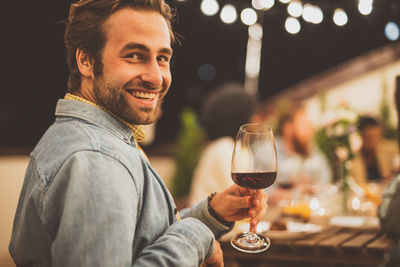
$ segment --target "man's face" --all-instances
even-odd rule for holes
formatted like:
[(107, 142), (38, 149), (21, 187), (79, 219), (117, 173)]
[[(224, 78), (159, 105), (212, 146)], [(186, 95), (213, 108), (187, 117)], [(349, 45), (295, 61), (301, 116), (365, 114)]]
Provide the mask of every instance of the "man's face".
[(299, 154), (307, 156), (309, 152), (310, 141), (311, 142), (314, 134), (314, 130), (310, 120), (309, 119), (305, 110), (300, 110), (298, 111), (297, 111), (293, 118), (293, 140), (292, 140), (297, 151)]
[(362, 130), (362, 133), (361, 133), (363, 141), (363, 145), (362, 149), (365, 151), (375, 151), (377, 148), (381, 139), (382, 135), (382, 129), (378, 126), (369, 126)]
[(103, 28), (106, 39), (102, 54), (102, 73), (94, 77), (93, 94), (96, 102), (132, 124), (149, 124), (155, 121), (159, 115), (163, 98), (167, 92), (171, 83), (170, 62), (172, 54), (169, 29), (163, 17), (159, 14), (153, 11), (134, 10), (129, 8), (125, 8), (116, 12), (104, 23)]

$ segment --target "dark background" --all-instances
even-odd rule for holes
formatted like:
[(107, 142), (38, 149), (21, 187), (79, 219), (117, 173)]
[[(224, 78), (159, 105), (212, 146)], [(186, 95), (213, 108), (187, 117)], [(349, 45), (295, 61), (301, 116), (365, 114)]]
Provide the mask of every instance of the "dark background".
[[(52, 0), (33, 1), (25, 0), (2, 3), (0, 20), (1, 34), (1, 79), (2, 83), (0, 103), (0, 148), (31, 149), (54, 119), (54, 111), (57, 99), (65, 94), (68, 75), (63, 40), (64, 22), (70, 1)], [(320, 5), (324, 13), (323, 23), (316, 25), (307, 23), (300, 19), (302, 27), (298, 34), (290, 35), (284, 28), (284, 22), (287, 17), (286, 6), (276, 0), (273, 8), (263, 13), (263, 21), (264, 34), (259, 92), (260, 100), (264, 100), (282, 90), (304, 79), (354, 57), (389, 43), (384, 34), (384, 26), (389, 21), (400, 23), (400, 0), (374, 0), (374, 11), (368, 16), (361, 15), (357, 9), (358, 0), (326, 0), (302, 1)], [(180, 1), (170, 0), (169, 3), (177, 8), (177, 18), (174, 29), (182, 36), (182, 46), (176, 46), (172, 64), (173, 82), (163, 108), (163, 115), (158, 123), (155, 144), (175, 141), (179, 123), (179, 115), (183, 107), (191, 106), (198, 111), (202, 100), (211, 90), (227, 81), (244, 82), (244, 68), (247, 38), (247, 27), (238, 20), (233, 24), (224, 24), (217, 15), (209, 18), (200, 12), (200, 0), (192, 0)], [(350, 19), (344, 27), (337, 27), (332, 21), (333, 10), (338, 7), (344, 8)], [(210, 81), (203, 81), (198, 76), (198, 67), (203, 64), (212, 64), (216, 70), (216, 77)], [(228, 1), (219, 0), (221, 8), (225, 3), (233, 3), (239, 10), (250, 6), (251, 1), (240, 0)]]

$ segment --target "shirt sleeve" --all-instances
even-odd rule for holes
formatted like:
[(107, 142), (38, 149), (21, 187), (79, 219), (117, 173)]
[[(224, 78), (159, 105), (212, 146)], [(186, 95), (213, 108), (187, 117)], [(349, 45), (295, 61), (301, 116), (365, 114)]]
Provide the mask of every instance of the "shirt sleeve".
[(198, 220), (190, 219), (177, 222), (173, 224), (152, 244), (144, 249), (134, 258), (132, 247), (134, 243), (136, 221), (138, 220), (139, 192), (129, 171), (119, 161), (99, 152), (77, 152), (66, 161), (56, 175), (52, 184), (44, 196), (43, 213), (44, 218), (54, 218), (47, 221), (48, 229), (53, 229), (54, 235), (51, 250), (51, 266), (161, 266), (197, 266), (212, 253), (214, 241), (211, 231)]
[(212, 232), (216, 238), (218, 238), (229, 231), (233, 228), (234, 224), (233, 223), (230, 227), (226, 226), (220, 222), (209, 213), (208, 208), (208, 203), (206, 198), (205, 200), (201, 201), (191, 208), (187, 208), (181, 211), (180, 212), (180, 216), (181, 214), (182, 218), (193, 217), (198, 219), (206, 225)]

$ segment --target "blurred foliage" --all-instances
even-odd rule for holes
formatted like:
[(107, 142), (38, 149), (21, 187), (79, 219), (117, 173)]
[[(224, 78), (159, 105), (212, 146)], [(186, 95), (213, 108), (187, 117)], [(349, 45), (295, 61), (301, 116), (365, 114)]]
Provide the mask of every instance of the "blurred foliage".
[(194, 170), (196, 166), (205, 143), (205, 133), (198, 123), (196, 114), (191, 108), (185, 108), (181, 114), (181, 127), (178, 134), (177, 149), (174, 157), (175, 169), (172, 179), (172, 193), (175, 198), (182, 198), (186, 197), (190, 190), (191, 182)]
[(390, 106), (389, 108), (388, 97), (388, 93), (387, 84), (385, 80), (383, 78), (382, 85), (382, 99), (380, 105), (379, 111), (379, 115), (383, 128), (383, 134), (384, 138), (389, 139), (396, 139), (397, 137), (397, 130), (395, 126), (390, 123), (391, 119)]
[(354, 158), (361, 147), (362, 141), (357, 129), (356, 125), (358, 118), (357, 113), (345, 106), (341, 106), (332, 111), (327, 111), (325, 114), (325, 122), (316, 132), (315, 136), (314, 136), (316, 144), (325, 155), (327, 157), (333, 171), (334, 181), (337, 181), (342, 175), (341, 171), (338, 169), (340, 165), (339, 163), (348, 161)]

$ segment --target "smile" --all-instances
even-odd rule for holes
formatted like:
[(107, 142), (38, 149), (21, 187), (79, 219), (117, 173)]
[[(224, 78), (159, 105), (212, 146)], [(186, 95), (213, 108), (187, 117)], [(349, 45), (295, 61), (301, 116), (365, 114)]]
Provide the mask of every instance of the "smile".
[(142, 100), (146, 100), (150, 101), (156, 98), (158, 94), (159, 93), (150, 93), (141, 91), (133, 90), (127, 90), (128, 93), (133, 96)]

